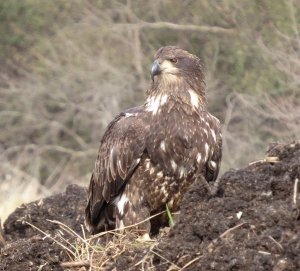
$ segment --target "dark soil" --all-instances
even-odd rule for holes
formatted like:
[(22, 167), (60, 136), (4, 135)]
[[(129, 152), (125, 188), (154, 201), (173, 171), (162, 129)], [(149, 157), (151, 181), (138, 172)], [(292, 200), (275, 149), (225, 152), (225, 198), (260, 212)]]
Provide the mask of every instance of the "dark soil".
[(14, 271), (15, 270), (42, 270), (46, 271), (51, 270), (62, 270), (64, 269), (60, 266), (60, 262), (67, 260), (67, 256), (57, 244), (49, 239), (44, 239), (38, 236), (17, 240), (11, 243), (9, 243), (2, 253), (1, 258), (0, 266), (0, 270)]
[(66, 190), (66, 192), (48, 197), (28, 204), (24, 204), (13, 212), (7, 219), (4, 224), (4, 231), (8, 240), (14, 240), (22, 238), (30, 238), (38, 233), (29, 225), (24, 222), (26, 221), (36, 226), (47, 233), (55, 233), (59, 228), (58, 224), (50, 223), (49, 220), (55, 220), (63, 222), (73, 229), (76, 233), (82, 234), (81, 224), (83, 224), (84, 218), (83, 216), (86, 203), (87, 193), (85, 189), (75, 185), (69, 185)]
[[(295, 179), (300, 176), (300, 143), (285, 145), (272, 145), (266, 155), (279, 157), (278, 163), (258, 162), (239, 170), (230, 170), (221, 177), (219, 196), (210, 198), (206, 190), (196, 185), (187, 193), (182, 204), (179, 222), (175, 226), (168, 237), (158, 247), (160, 252), (165, 258), (181, 267), (196, 259), (194, 263), (189, 265), (188, 270), (288, 270), (300, 270), (300, 237), (299, 204), (293, 204), (293, 196)], [(158, 270), (167, 270), (168, 265), (158, 267)], [(157, 265), (165, 260), (157, 258)], [(237, 214), (241, 215), (240, 220)]]
[(55, 220), (63, 222), (79, 234), (82, 235), (81, 225), (83, 224), (84, 215), (84, 210), (86, 203), (87, 194), (85, 189), (76, 185), (69, 185), (64, 193), (59, 194), (37, 201), (23, 205), (15, 210), (7, 219), (4, 224), (4, 236), (7, 242), (0, 256), (0, 271), (18, 271), (41, 270), (45, 271), (50, 270), (63, 270), (60, 266), (60, 262), (70, 260), (69, 255), (62, 248), (49, 238), (45, 238), (46, 235), (36, 230), (25, 222), (26, 221), (32, 224), (47, 234), (54, 236), (61, 234), (59, 231), (59, 225), (51, 222), (48, 220)]
[[(113, 257), (105, 266), (107, 270), (141, 270), (143, 265), (147, 267), (154, 266), (156, 270), (178, 270), (185, 266), (184, 270), (270, 270), (277, 271), (300, 270), (300, 231), (299, 206), (300, 200), (298, 192), (293, 198), (295, 181), (300, 175), (300, 142), (285, 145), (281, 144), (274, 144), (268, 150), (266, 160), (254, 163), (243, 169), (227, 171), (220, 179), (218, 194), (212, 197), (207, 188), (199, 184), (195, 184), (184, 197), (179, 217), (174, 227), (166, 234), (159, 238), (158, 245), (144, 248), (140, 247), (127, 249), (117, 257)], [(10, 216), (4, 224), (4, 234), (7, 242), (0, 255), (0, 270), (62, 270), (59, 263), (71, 260), (65, 250), (24, 222), (28, 221), (44, 231), (54, 236), (59, 232), (59, 226), (47, 220), (58, 220), (68, 225), (80, 235), (86, 201), (86, 190), (74, 185), (68, 187), (66, 192), (46, 199), (21, 206)], [(271, 157), (278, 157), (278, 162), (274, 162)]]

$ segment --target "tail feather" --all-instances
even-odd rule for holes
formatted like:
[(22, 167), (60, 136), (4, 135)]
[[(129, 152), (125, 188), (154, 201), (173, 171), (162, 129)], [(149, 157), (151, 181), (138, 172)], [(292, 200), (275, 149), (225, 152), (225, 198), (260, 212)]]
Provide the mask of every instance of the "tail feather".
[(93, 206), (91, 208), (91, 203), (89, 199), (89, 201), (85, 211), (85, 224), (88, 230), (93, 234), (95, 234), (106, 230), (110, 230), (115, 228), (115, 207), (112, 205), (104, 201), (105, 202), (98, 202)]

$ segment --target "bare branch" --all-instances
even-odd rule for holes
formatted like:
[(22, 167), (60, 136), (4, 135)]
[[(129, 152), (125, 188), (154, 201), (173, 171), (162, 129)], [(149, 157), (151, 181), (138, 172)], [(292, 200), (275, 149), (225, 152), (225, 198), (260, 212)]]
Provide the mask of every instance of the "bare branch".
[(160, 29), (164, 28), (176, 30), (191, 31), (195, 31), (208, 33), (223, 34), (235, 34), (237, 33), (236, 29), (230, 28), (225, 28), (217, 26), (204, 26), (189, 24), (184, 25), (182, 24), (177, 24), (169, 22), (148, 22), (140, 21), (142, 22), (134, 23), (124, 23), (116, 24), (116, 26), (132, 27), (141, 29), (144, 28)]

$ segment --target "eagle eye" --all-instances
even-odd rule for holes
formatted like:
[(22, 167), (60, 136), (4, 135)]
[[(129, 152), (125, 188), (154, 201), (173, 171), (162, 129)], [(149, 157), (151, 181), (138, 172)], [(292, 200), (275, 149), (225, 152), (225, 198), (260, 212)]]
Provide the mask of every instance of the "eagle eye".
[(178, 59), (176, 58), (172, 58), (170, 59), (169, 60), (169, 61), (176, 64), (178, 61)]

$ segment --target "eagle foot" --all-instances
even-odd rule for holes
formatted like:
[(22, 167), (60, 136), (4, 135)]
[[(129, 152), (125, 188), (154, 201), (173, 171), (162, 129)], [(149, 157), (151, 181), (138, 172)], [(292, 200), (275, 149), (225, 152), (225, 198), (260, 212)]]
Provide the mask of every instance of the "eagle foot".
[(151, 242), (155, 241), (151, 239), (149, 233), (146, 233), (144, 234), (140, 237), (137, 238), (138, 241), (143, 242)]

